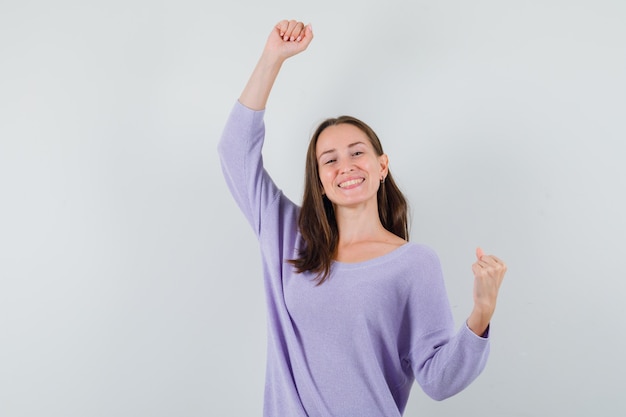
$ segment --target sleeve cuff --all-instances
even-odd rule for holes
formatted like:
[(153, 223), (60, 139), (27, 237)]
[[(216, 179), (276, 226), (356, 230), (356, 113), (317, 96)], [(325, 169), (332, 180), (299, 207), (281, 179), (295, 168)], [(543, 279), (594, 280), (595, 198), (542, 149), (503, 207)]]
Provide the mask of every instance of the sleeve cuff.
[(490, 322), (488, 325), (485, 331), (482, 335), (476, 335), (469, 327), (466, 321), (465, 324), (465, 328), (473, 335), (478, 338), (487, 339), (489, 339), (490, 329)]
[(265, 109), (263, 109), (259, 110), (248, 107), (239, 101), (239, 99), (237, 99), (236, 102), (236, 107), (240, 107), (242, 109), (249, 111), (249, 112), (260, 113), (262, 114), (265, 113)]

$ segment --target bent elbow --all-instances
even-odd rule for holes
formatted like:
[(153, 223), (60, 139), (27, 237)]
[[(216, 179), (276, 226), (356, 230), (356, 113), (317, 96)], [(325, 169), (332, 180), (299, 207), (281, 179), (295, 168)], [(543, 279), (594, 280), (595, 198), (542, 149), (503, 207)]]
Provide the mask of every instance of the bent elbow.
[(435, 401), (443, 401), (463, 391), (475, 378), (459, 378), (457, 373), (457, 378), (453, 378), (448, 375), (442, 375), (442, 377), (431, 380), (426, 383), (421, 383), (420, 385), (425, 394)]
[(429, 397), (434, 400), (439, 402), (447, 399), (453, 396), (459, 392), (450, 391), (445, 389), (437, 388), (432, 388), (423, 388), (424, 393)]

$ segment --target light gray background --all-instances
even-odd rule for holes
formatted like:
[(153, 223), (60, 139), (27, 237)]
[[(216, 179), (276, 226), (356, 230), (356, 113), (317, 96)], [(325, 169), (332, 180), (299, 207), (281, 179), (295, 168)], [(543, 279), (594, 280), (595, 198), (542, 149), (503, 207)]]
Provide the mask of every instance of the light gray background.
[(464, 393), (438, 404), (414, 388), (406, 416), (604, 416), (625, 414), (624, 260), (626, 227), (624, 201), (626, 118), (626, 3), (620, 0), (462, 1), (228, 1), (0, 1), (0, 416), (252, 416), (261, 414), (265, 361), (265, 312), (257, 242), (224, 186), (215, 147), (229, 110), (242, 89), (274, 22), (292, 17), (313, 23), (316, 37), (308, 51), (285, 64), (268, 106), (266, 164), (278, 184), (297, 202), (301, 196), (305, 147), (312, 130), (322, 118), (348, 113), (368, 121), (382, 138), (395, 176), (411, 202), (412, 240), (430, 244), (440, 254), (455, 318), (460, 326), (471, 308), (471, 266), (477, 244), (507, 260), (509, 268), (493, 323), (492, 355), (485, 371)]

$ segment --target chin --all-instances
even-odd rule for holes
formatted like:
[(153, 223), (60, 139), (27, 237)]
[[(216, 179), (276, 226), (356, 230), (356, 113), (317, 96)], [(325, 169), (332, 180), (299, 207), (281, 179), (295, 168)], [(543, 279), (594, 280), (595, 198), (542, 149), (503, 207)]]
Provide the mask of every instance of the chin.
[(354, 198), (348, 198), (330, 199), (334, 207), (338, 207), (336, 206), (342, 207), (351, 208), (366, 204), (371, 203), (377, 204), (377, 199), (375, 194), (373, 197), (363, 198), (359, 198), (355, 196)]

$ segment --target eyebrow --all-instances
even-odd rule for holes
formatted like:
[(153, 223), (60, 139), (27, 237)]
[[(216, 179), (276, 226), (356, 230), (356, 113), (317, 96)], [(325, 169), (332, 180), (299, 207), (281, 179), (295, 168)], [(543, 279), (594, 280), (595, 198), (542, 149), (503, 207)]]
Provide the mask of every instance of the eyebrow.
[[(319, 160), (323, 156), (326, 154), (331, 153), (336, 151), (336, 149), (334, 148), (332, 148), (321, 153), (317, 158)], [(351, 148), (358, 145), (363, 144), (363, 145), (366, 144), (362, 141), (356, 141), (358, 142), (354, 142), (348, 145), (348, 148)]]

